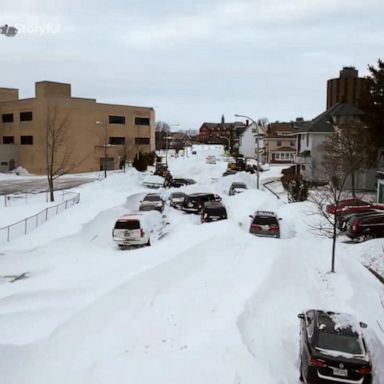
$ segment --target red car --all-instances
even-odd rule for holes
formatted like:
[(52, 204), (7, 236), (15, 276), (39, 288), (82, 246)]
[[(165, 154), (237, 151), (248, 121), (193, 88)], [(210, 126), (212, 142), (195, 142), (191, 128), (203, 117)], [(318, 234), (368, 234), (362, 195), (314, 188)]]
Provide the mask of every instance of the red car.
[(380, 204), (372, 203), (364, 201), (358, 198), (352, 198), (348, 199), (341, 200), (335, 205), (336, 204), (331, 204), (326, 206), (326, 212), (329, 213), (333, 214), (341, 212), (344, 212), (353, 208), (357, 211), (360, 209), (372, 208), (373, 209), (384, 209), (384, 205)]

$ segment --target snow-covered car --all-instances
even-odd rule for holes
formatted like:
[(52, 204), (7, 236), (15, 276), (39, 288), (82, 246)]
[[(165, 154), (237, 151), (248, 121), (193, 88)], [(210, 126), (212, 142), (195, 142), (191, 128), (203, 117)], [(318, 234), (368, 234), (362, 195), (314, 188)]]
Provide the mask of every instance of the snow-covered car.
[(142, 185), (149, 188), (160, 188), (164, 186), (165, 178), (161, 176), (157, 175), (146, 175), (143, 180)]
[(216, 157), (212, 155), (208, 155), (210, 156), (207, 156), (206, 161), (207, 164), (216, 164)]
[(164, 209), (165, 202), (162, 198), (161, 194), (157, 193), (148, 193), (140, 202), (139, 211), (142, 211), (157, 210), (161, 213)]
[(210, 201), (221, 201), (222, 199), (219, 195), (212, 193), (194, 193), (186, 195), (186, 196), (183, 203), (182, 208), (183, 211), (193, 213), (200, 213), (201, 210), (205, 202)]
[(311, 309), (302, 313), (298, 314), (300, 321), (300, 380), (310, 384), (325, 383), (343, 383), (370, 384), (372, 381), (372, 369), (370, 357), (367, 348), (362, 332), (362, 328), (368, 327), (365, 323), (359, 322), (350, 314)]
[(245, 192), (243, 191), (247, 190), (247, 185), (243, 182), (233, 182), (230, 187), (229, 191), (229, 195), (232, 196), (237, 194), (240, 193)]
[(201, 223), (223, 220), (227, 219), (227, 212), (225, 206), (219, 201), (209, 201), (205, 203), (201, 211)]
[(125, 214), (116, 220), (112, 233), (113, 239), (121, 249), (130, 246), (134, 246), (151, 245), (151, 242), (160, 238), (164, 233), (165, 227), (167, 223), (164, 216), (159, 212), (154, 210), (149, 211), (136, 211)]
[(186, 196), (186, 194), (182, 192), (174, 192), (169, 195), (169, 202), (170, 206), (177, 209), (181, 209), (185, 198)]

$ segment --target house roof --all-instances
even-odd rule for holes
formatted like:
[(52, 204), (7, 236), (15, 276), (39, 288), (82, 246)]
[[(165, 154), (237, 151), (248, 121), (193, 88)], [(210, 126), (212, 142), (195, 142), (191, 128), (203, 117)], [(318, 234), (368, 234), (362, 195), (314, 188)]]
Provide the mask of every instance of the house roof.
[(243, 122), (239, 121), (234, 121), (236, 122), (224, 123), (217, 123), (205, 122), (201, 125), (200, 129), (205, 126), (206, 127), (210, 130), (212, 130), (216, 128), (233, 129), (238, 129), (244, 127), (245, 129), (246, 125)]
[(316, 117), (311, 121), (306, 124), (304, 124), (302, 128), (299, 132), (322, 133), (330, 133), (334, 132), (333, 118), (348, 117), (359, 117), (365, 114), (362, 111), (355, 107), (351, 105), (344, 103), (338, 103), (333, 106)]

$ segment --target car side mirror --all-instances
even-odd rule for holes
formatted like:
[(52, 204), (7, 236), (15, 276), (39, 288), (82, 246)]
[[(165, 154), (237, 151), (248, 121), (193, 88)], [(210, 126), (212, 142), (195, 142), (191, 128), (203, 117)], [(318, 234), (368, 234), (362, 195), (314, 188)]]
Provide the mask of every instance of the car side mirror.
[(249, 215), (250, 218), (254, 218), (254, 216), (253, 215)]
[(282, 218), (278, 218), (279, 221), (283, 219)]
[(367, 324), (363, 322), (360, 322), (360, 327), (363, 328), (367, 328)]
[(304, 313), (299, 313), (297, 316), (298, 318), (304, 320), (305, 318), (305, 317)]

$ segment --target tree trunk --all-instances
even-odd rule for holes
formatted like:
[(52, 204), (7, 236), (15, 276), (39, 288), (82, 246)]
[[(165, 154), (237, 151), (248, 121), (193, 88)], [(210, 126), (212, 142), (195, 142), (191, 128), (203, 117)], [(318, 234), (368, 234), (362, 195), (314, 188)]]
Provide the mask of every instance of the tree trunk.
[(351, 175), (351, 181), (352, 195), (355, 199), (356, 196), (355, 189), (355, 174), (352, 170)]
[(54, 185), (53, 178), (50, 176), (48, 176), (48, 182), (50, 197), (50, 201), (53, 202), (54, 200)]
[(332, 246), (332, 257), (331, 268), (331, 272), (334, 273), (335, 271), (335, 259), (336, 241), (336, 233), (337, 235), (336, 226), (336, 215), (334, 215), (333, 229)]

